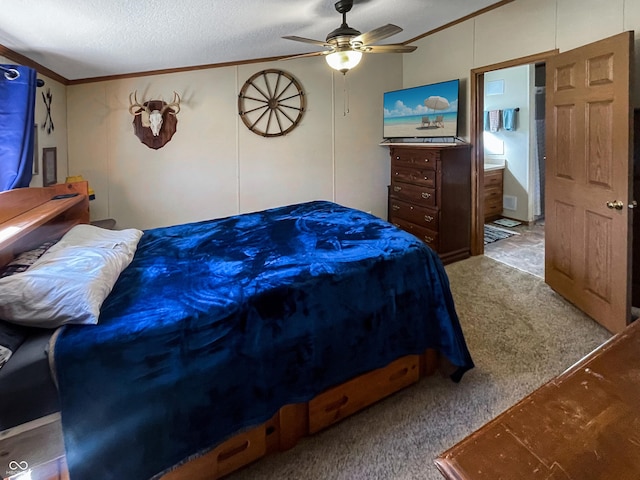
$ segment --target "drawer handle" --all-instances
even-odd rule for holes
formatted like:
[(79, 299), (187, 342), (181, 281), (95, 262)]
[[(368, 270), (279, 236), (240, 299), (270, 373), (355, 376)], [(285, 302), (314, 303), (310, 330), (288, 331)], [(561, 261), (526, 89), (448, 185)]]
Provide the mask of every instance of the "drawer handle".
[(433, 217), (429, 215), (425, 215), (424, 218), (426, 222), (430, 222), (433, 221), (434, 217)]
[(423, 199), (429, 199), (431, 196), (431, 194), (427, 192), (422, 192), (421, 195)]
[(332, 411), (337, 410), (343, 406), (346, 405), (349, 400), (349, 398), (345, 395), (344, 394), (341, 398), (332, 403), (327, 405), (325, 408), (325, 412), (328, 413)]
[(426, 158), (424, 159), (425, 163), (428, 163), (430, 161), (428, 160), (430, 159)]
[(426, 243), (430, 243), (433, 242), (433, 237), (427, 236), (425, 234), (424, 238)]
[(400, 156), (396, 156), (396, 160), (400, 160)]
[(424, 176), (424, 180), (428, 181), (429, 179), (429, 177), (428, 176)]
[(399, 173), (397, 170), (395, 173), (395, 176), (398, 176), (399, 174)]
[(232, 448), (226, 451), (222, 452), (218, 455), (218, 461), (224, 461), (229, 459), (232, 457), (241, 453), (249, 448), (250, 444), (248, 440), (245, 440), (241, 445)]
[(396, 211), (400, 209), (402, 207), (398, 206), (400, 205), (394, 204), (393, 203), (392, 208), (395, 212)]
[(395, 223), (393, 223), (393, 225), (399, 228), (401, 228), (401, 226), (399, 224)]
[(402, 187), (398, 186), (394, 186), (394, 188), (393, 188), (395, 192), (398, 192), (402, 190)]

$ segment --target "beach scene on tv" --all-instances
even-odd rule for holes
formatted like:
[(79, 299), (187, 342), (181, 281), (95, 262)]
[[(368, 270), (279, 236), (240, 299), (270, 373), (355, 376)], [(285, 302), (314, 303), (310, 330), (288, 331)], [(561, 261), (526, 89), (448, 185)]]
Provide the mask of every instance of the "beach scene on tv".
[(384, 138), (439, 137), (457, 137), (458, 99), (458, 80), (451, 81), (388, 92), (384, 92), (384, 109), (383, 134)]

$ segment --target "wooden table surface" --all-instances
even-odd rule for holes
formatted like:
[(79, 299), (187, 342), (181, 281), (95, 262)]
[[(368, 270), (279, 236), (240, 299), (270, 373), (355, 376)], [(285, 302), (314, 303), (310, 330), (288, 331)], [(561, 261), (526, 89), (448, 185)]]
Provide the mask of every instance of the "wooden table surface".
[(441, 455), (434, 462), (445, 478), (451, 480), (538, 480), (636, 480), (640, 479), (640, 321), (636, 321), (568, 370), (540, 388)]

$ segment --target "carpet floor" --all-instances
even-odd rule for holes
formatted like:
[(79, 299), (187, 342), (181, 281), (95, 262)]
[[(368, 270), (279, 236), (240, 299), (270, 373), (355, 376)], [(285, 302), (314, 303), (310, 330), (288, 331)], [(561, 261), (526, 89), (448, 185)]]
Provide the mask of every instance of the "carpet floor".
[(427, 378), (322, 432), (304, 439), (293, 449), (267, 457), (229, 476), (230, 480), (301, 480), (355, 480), (443, 480), (433, 463), (434, 458), (538, 387), (570, 366), (610, 337), (609, 333), (556, 294), (539, 278), (483, 256), (477, 256), (446, 266), (461, 323), (476, 367), (465, 375), (459, 385), (439, 376)]

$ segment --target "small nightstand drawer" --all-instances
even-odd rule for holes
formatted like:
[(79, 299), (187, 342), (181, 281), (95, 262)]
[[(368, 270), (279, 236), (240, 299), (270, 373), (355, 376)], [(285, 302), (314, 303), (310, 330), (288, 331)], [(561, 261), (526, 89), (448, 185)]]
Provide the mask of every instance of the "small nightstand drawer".
[(436, 193), (435, 189), (424, 186), (410, 184), (401, 182), (392, 181), (391, 188), (391, 197), (420, 205), (421, 206), (427, 206), (434, 207), (437, 205), (436, 198)]
[(427, 186), (434, 189), (436, 185), (435, 178), (435, 170), (412, 168), (405, 166), (392, 166), (392, 179), (399, 181), (418, 184)]
[(439, 214), (437, 209), (419, 206), (396, 199), (392, 197), (390, 204), (390, 215), (394, 217), (403, 219), (416, 224), (433, 230), (438, 232)]

